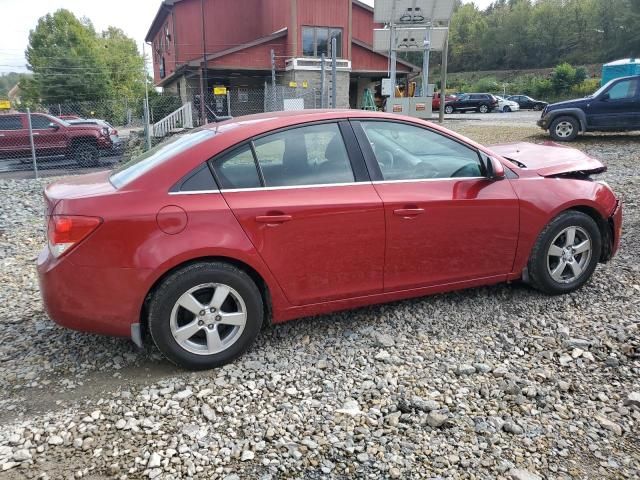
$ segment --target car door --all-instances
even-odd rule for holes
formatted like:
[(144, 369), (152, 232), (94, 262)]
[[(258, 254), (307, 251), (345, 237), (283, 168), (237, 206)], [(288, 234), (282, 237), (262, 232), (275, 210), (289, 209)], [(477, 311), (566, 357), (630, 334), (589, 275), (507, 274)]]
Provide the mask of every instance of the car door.
[(214, 172), (226, 200), (249, 238), (277, 280), (289, 301), (295, 305), (304, 305), (383, 292), (385, 225), (382, 203), (368, 176), (363, 158), (348, 122), (328, 122), (293, 127), (259, 137), (212, 162)]
[(384, 291), (391, 291), (438, 285), (506, 275), (513, 268), (519, 228), (519, 213), (518, 200), (508, 179), (492, 180), (486, 178), (476, 150), (442, 133), (411, 124), (389, 121), (362, 120), (353, 124), (371, 170), (374, 185), (384, 204), (387, 236), (385, 259)]
[(35, 147), (38, 152), (51, 153), (56, 153), (65, 148), (65, 135), (60, 125), (47, 115), (37, 114), (31, 114), (31, 122)]
[(0, 115), (0, 152), (4, 158), (13, 157), (23, 157), (30, 154), (30, 145), (28, 132), (22, 122), (21, 115)]
[(637, 123), (640, 116), (640, 104), (638, 101), (638, 95), (640, 91), (640, 79), (635, 78), (621, 80), (611, 85), (611, 87), (597, 97), (589, 100), (586, 107), (587, 121), (587, 126), (600, 129), (615, 128), (630, 128)]

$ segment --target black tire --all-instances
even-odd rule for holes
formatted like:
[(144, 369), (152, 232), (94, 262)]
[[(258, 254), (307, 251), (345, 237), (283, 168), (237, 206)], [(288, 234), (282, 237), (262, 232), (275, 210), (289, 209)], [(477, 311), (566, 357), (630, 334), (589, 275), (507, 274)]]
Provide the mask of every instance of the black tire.
[(448, 114), (452, 114), (453, 113), (455, 109), (450, 105), (445, 105), (444, 111)]
[(511, 112), (511, 108), (508, 106), (504, 106), (503, 108), (503, 112), (506, 113), (507, 113)]
[(490, 109), (487, 105), (483, 104), (478, 107), (478, 112), (481, 113), (487, 113), (491, 110)]
[[(148, 322), (149, 330), (156, 346), (167, 359), (181, 367), (193, 370), (209, 369), (225, 365), (238, 357), (248, 349), (259, 333), (263, 322), (264, 310), (261, 293), (250, 276), (236, 267), (222, 262), (204, 262), (189, 265), (169, 275), (152, 294), (148, 306)], [(246, 307), (246, 323), (238, 339), (224, 350), (214, 354), (192, 353), (181, 346), (175, 339), (171, 329), (171, 318), (174, 307), (180, 297), (194, 287), (212, 282), (229, 286), (240, 295)]]
[(99, 153), (98, 149), (96, 145), (88, 142), (84, 143), (79, 143), (74, 147), (73, 151), (74, 157), (79, 166), (84, 167), (95, 167), (99, 165)]
[[(592, 217), (584, 213), (573, 210), (568, 210), (555, 217), (541, 232), (532, 250), (528, 264), (529, 283), (536, 289), (552, 295), (569, 293), (583, 286), (590, 278), (594, 271), (601, 256), (602, 244), (602, 237), (598, 226)], [(574, 280), (558, 281), (552, 277), (550, 270), (554, 265), (550, 264), (549, 253), (555, 239), (566, 229), (571, 227), (577, 227), (581, 232), (576, 233), (577, 241), (579, 233), (581, 237), (583, 232), (588, 235), (591, 247), (590, 256), (586, 259), (581, 273)], [(575, 273), (568, 263), (565, 270), (570, 276)], [(563, 241), (562, 236), (558, 240)]]
[(534, 104), (533, 109), (533, 110), (538, 111), (542, 110), (542, 105), (540, 104)]
[(564, 142), (573, 141), (578, 135), (580, 126), (578, 120), (572, 116), (560, 116), (552, 121), (549, 127), (549, 133), (553, 140)]

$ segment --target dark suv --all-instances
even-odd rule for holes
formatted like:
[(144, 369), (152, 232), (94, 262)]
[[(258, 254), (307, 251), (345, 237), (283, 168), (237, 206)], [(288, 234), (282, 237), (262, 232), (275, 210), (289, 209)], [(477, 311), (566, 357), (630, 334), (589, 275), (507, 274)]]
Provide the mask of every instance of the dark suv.
[[(100, 150), (112, 150), (112, 142), (108, 129), (101, 126), (92, 124), (72, 125), (65, 121), (49, 115), (40, 113), (32, 113), (31, 122), (35, 149), (38, 156), (63, 156), (75, 159), (79, 165), (86, 167), (97, 166), (99, 162)], [(0, 114), (0, 158), (29, 158), (31, 154), (31, 144), (29, 135), (27, 114), (23, 113)]]
[(498, 100), (494, 95), (486, 93), (472, 93), (470, 94), (463, 94), (457, 97), (456, 99), (449, 101), (445, 99), (445, 112), (449, 114), (455, 111), (476, 111), (482, 113), (487, 113), (493, 110), (498, 104)]
[(549, 130), (550, 136), (556, 141), (573, 141), (579, 133), (594, 131), (621, 131), (640, 130), (640, 75), (617, 78), (610, 81), (599, 89), (592, 95), (584, 98), (551, 104), (544, 108), (542, 115), (536, 124), (545, 130)]

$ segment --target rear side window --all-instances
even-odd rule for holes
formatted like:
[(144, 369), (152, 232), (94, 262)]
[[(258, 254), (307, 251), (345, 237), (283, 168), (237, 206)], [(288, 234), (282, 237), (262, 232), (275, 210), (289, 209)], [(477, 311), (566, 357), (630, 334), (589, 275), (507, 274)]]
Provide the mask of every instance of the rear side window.
[(354, 175), (340, 130), (336, 123), (328, 123), (295, 128), (262, 137), (254, 142), (255, 150), (258, 162), (263, 175), (266, 187), (283, 186), (296, 186), (347, 183), (354, 181)]
[(260, 181), (253, 154), (249, 145), (246, 144), (212, 161), (213, 168), (216, 178), (222, 189), (257, 188), (261, 187)]
[(19, 130), (23, 128), (20, 118), (16, 116), (4, 116), (0, 115), (0, 130)]
[(214, 137), (216, 133), (212, 130), (204, 129), (202, 130), (194, 130), (187, 134), (174, 136), (164, 141), (147, 151), (116, 168), (110, 178), (111, 183), (117, 188), (121, 188), (131, 182), (148, 172), (157, 166), (184, 152), (189, 149)]

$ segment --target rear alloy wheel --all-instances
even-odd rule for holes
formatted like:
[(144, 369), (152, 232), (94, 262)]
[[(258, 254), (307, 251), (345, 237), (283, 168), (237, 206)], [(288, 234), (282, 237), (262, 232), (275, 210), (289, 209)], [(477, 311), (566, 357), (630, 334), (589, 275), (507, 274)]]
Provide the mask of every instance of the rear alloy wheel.
[(454, 112), (454, 108), (450, 105), (446, 105), (444, 111), (446, 112), (444, 113), (450, 114)]
[(549, 130), (550, 136), (557, 141), (572, 141), (577, 137), (579, 130), (579, 125), (577, 121), (574, 117), (562, 116), (552, 121)]
[(503, 108), (503, 112), (506, 113), (507, 113), (511, 112), (511, 108), (508, 106), (504, 106)]
[(244, 352), (252, 343), (260, 330), (263, 319), (263, 307), (261, 295), (255, 284), (246, 273), (231, 265), (217, 262), (193, 264), (169, 276), (153, 294), (149, 306), (149, 329), (158, 348), (168, 359), (180, 366), (194, 370), (217, 367), (228, 363)]
[(528, 266), (531, 282), (537, 289), (552, 294), (567, 293), (577, 289), (588, 281), (596, 267), (600, 256), (602, 245), (601, 233), (596, 223), (590, 216), (578, 211), (568, 211), (561, 214), (549, 223), (540, 235), (534, 248)]
[(88, 143), (84, 143), (76, 146), (74, 150), (74, 155), (75, 159), (79, 166), (84, 167), (95, 167), (99, 165), (99, 154), (98, 150), (96, 146)]
[(489, 109), (488, 106), (483, 104), (483, 105), (480, 106), (478, 110), (479, 110), (480, 113), (488, 113)]

